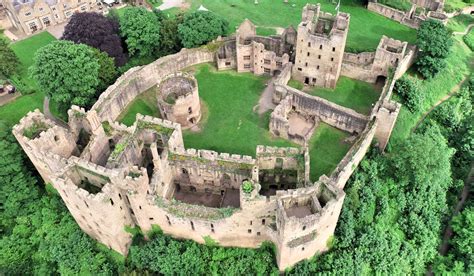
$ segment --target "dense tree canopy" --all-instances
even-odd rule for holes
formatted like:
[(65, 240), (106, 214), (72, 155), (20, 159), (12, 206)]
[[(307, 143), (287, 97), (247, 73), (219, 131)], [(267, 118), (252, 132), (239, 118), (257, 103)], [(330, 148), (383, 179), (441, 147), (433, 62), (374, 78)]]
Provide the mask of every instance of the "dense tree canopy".
[(67, 108), (72, 104), (86, 107), (93, 103), (95, 93), (100, 81), (99, 76), (100, 65), (92, 48), (83, 44), (75, 44), (69, 41), (60, 40), (53, 42), (38, 50), (35, 55), (32, 70), (32, 75), (42, 90), (48, 95)]
[(418, 111), (422, 105), (423, 101), (424, 95), (420, 93), (416, 80), (405, 76), (397, 80), (394, 87), (394, 91), (400, 96), (403, 101), (403, 104), (408, 107), (409, 110), (413, 112)]
[(207, 43), (218, 37), (227, 33), (228, 26), (228, 22), (217, 15), (211, 12), (205, 11), (197, 11), (185, 15), (183, 23), (179, 25), (178, 30), (183, 46), (187, 48), (191, 48), (199, 46)]
[(446, 65), (444, 60), (448, 55), (453, 42), (450, 33), (446, 27), (438, 20), (428, 19), (430, 20), (423, 21), (417, 33), (417, 42), (420, 52), (417, 64), (419, 73), (425, 78), (429, 78), (433, 77)]
[(124, 10), (123, 14), (120, 18), (120, 34), (125, 39), (127, 46), (130, 55), (147, 56), (153, 56), (155, 51), (159, 45), (160, 39), (160, 28), (158, 19), (155, 13), (147, 11), (145, 8), (133, 7), (129, 7)]
[(447, 28), (438, 20), (430, 19), (421, 23), (420, 27), (417, 33), (417, 45), (421, 51), (422, 55), (428, 55), (432, 57), (445, 58), (448, 54), (453, 42), (451, 38), (451, 35)]
[(90, 12), (85, 12), (81, 13), (75, 13), (71, 18), (65, 28), (62, 38), (63, 39), (72, 41), (76, 43), (82, 43), (107, 53), (110, 57), (114, 58), (114, 61), (117, 66), (123, 66), (127, 60), (127, 58), (122, 47), (122, 42), (119, 35), (119, 26), (117, 21), (113, 19), (105, 17), (101, 14)]
[(319, 273), (326, 273), (338, 275), (357, 275), (378, 273), (383, 275), (424, 274), (427, 263), (434, 258), (438, 246), (441, 223), (441, 218), (446, 208), (446, 191), (451, 186), (450, 161), (452, 151), (447, 146), (446, 141), (437, 128), (433, 127), (420, 134), (415, 134), (408, 139), (388, 159), (373, 152), (361, 165), (346, 187), (346, 197), (336, 232), (336, 241), (333, 249), (327, 253), (295, 266), (291, 273), (297, 275)]
[(178, 14), (173, 17), (168, 17), (161, 12), (156, 12), (160, 22), (160, 38), (159, 55), (162, 56), (175, 53), (180, 51), (182, 47), (181, 41), (178, 35), (178, 26), (183, 22), (184, 18), (184, 14)]
[(116, 67), (115, 68), (113, 59), (103, 52), (100, 51), (96, 49), (93, 49), (94, 51), (95, 56), (99, 64), (99, 73), (98, 71), (99, 83), (97, 89), (97, 91), (99, 94), (105, 90), (108, 86), (112, 84), (114, 80), (115, 80), (118, 73)]
[(5, 39), (1, 38), (0, 39), (0, 60), (1, 64), (0, 69), (0, 78), (3, 74), (3, 76), (8, 77), (16, 73), (18, 69), (19, 63), (19, 61), (17, 57), (13, 51), (9, 46), (9, 44)]

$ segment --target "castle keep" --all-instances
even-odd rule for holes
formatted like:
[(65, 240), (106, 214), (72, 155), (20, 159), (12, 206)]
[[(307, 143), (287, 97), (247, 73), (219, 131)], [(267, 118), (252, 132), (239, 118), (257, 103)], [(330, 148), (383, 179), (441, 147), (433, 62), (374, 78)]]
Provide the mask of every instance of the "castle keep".
[[(45, 181), (54, 186), (81, 229), (97, 240), (126, 256), (133, 237), (124, 228), (138, 226), (146, 233), (156, 224), (167, 234), (204, 243), (209, 236), (220, 245), (257, 248), (263, 241), (270, 241), (276, 245), (278, 266), (282, 270), (328, 249), (328, 242), (334, 233), (345, 195), (344, 186), (375, 138), (379, 147), (384, 150), (401, 106), (390, 99), (394, 83), (413, 62), (414, 52), (406, 43), (384, 37), (375, 53), (348, 54), (343, 52), (344, 46), (332, 43), (336, 36), (345, 41), (350, 15), (340, 13), (334, 17), (320, 13), (319, 6), (307, 5), (303, 13), (303, 21), (297, 33), (290, 27), (281, 35), (268, 38), (256, 36), (255, 27), (250, 21), (245, 21), (234, 37), (224, 39), (220, 48), (214, 52), (205, 48), (184, 49), (179, 53), (161, 58), (150, 64), (130, 69), (102, 94), (89, 112), (74, 105), (68, 112), (68, 125), (58, 125), (37, 110), (29, 113), (12, 129), (14, 135)], [(272, 134), (299, 143), (299, 148), (283, 148), (261, 145), (256, 148), (254, 157), (184, 147), (182, 129), (198, 124), (201, 114), (198, 83), (190, 73), (184, 73), (183, 69), (201, 63), (213, 63), (220, 69), (229, 68), (261, 74), (274, 74), (271, 95), (275, 107), (270, 117), (269, 130)], [(362, 114), (288, 86), (291, 77), (310, 77), (309, 85), (333, 87), (340, 74), (371, 82), (386, 80), (382, 93), (369, 114)], [(352, 134), (352, 146), (333, 172), (314, 181), (310, 180), (310, 161), (307, 143), (320, 121)], [(152, 88), (157, 89), (157, 104), (164, 120), (137, 114), (135, 123), (129, 127), (116, 122), (121, 113), (138, 95)], [(328, 51), (324, 54), (324, 59), (318, 59), (318, 51)], [(307, 62), (306, 70), (298, 70), (298, 66)], [(306, 32), (301, 46), (300, 30)]]

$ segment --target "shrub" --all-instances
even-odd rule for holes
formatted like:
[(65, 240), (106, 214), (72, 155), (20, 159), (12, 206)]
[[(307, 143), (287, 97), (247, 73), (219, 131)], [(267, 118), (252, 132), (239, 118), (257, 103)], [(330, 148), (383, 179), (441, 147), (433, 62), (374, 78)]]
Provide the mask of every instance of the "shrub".
[(252, 182), (248, 181), (244, 181), (242, 185), (242, 188), (245, 193), (249, 194), (254, 190), (254, 186), (253, 186)]
[(395, 93), (399, 95), (402, 100), (403, 104), (407, 106), (408, 109), (412, 112), (416, 112), (421, 108), (424, 97), (420, 92), (418, 88), (418, 84), (413, 80), (407, 77), (403, 77), (396, 81), (394, 89)]
[(418, 59), (417, 64), (417, 68), (419, 73), (421, 74), (423, 78), (427, 79), (431, 79), (432, 78), (437, 74), (446, 66), (446, 62), (444, 59), (435, 57), (428, 56), (426, 55), (427, 56), (422, 56)]

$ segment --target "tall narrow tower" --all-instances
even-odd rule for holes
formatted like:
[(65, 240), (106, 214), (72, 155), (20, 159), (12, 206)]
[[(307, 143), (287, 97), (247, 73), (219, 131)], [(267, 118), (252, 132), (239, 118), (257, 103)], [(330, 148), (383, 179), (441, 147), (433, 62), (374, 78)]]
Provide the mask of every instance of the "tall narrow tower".
[(320, 11), (320, 5), (307, 4), (303, 9), (302, 20), (298, 27), (295, 64), (293, 68), (293, 78), (309, 85), (331, 88), (335, 87), (340, 74), (341, 67), (347, 35), (349, 27), (350, 15), (345, 13), (338, 13), (334, 15)]

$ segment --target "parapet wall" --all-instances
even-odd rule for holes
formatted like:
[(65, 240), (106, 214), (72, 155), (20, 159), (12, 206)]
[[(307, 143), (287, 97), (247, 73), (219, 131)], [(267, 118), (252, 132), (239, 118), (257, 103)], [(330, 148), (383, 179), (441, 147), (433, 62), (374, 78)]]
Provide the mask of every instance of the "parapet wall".
[(344, 158), (340, 161), (338, 165), (329, 178), (335, 183), (335, 186), (342, 190), (350, 177), (358, 165), (365, 155), (367, 151), (370, 146), (374, 136), (377, 130), (379, 121), (374, 119), (368, 123), (367, 127), (361, 134), (346, 154)]
[(145, 66), (137, 67), (132, 68), (123, 75), (100, 96), (98, 100), (91, 109), (96, 111), (101, 121), (115, 121), (124, 109), (136, 96), (149, 89), (161, 82), (163, 78), (184, 68), (201, 63), (214, 62), (215, 53), (207, 50), (206, 48), (188, 49), (183, 48), (179, 53), (160, 58), (154, 62)]

